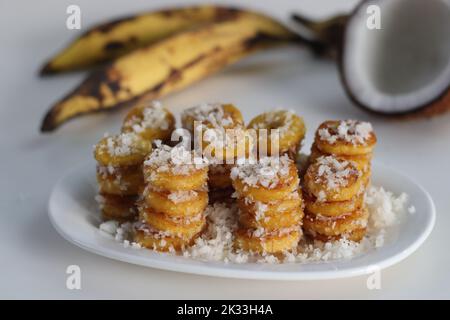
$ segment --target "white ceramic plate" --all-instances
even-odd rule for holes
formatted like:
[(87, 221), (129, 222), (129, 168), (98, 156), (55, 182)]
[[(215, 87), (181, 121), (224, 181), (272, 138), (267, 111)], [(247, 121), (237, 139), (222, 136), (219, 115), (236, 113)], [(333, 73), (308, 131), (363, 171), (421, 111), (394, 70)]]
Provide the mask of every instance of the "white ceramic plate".
[(375, 264), (379, 269), (388, 267), (402, 260), (414, 252), (425, 240), (429, 235), (434, 225), (435, 219), (435, 207), (429, 194), (419, 185), (409, 178), (390, 168), (374, 163), (372, 169), (373, 185), (382, 186), (397, 194), (405, 192), (410, 196), (410, 204), (415, 206), (417, 212), (407, 216), (398, 228), (395, 240), (379, 249), (367, 253), (349, 260), (304, 264), (289, 263), (281, 264), (227, 264), (216, 262), (204, 262), (152, 251), (126, 248), (120, 243), (108, 238), (101, 234), (98, 228), (100, 221), (99, 213), (94, 198), (96, 193), (95, 172), (95, 163), (88, 163), (71, 171), (56, 184), (49, 201), (49, 217), (54, 227), (65, 239), (86, 250), (106, 257), (134, 264), (155, 268), (188, 273), (213, 276), (236, 278), (284, 280), (302, 280), (325, 279), (348, 277), (367, 274)]

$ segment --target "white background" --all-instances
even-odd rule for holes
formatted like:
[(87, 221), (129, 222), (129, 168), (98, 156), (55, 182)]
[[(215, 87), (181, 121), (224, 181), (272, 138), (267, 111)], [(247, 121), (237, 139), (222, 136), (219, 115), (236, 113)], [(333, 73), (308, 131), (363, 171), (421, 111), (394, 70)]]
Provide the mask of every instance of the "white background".
[[(48, 107), (78, 83), (85, 74), (74, 74), (42, 79), (37, 76), (37, 70), (48, 57), (81, 32), (65, 28), (66, 8), (69, 4), (79, 4), (82, 12), (82, 29), (103, 20), (165, 5), (174, 1), (65, 1), (15, 1), (1, 1), (0, 8), (0, 147), (1, 171), (0, 184), (0, 298), (283, 298), (302, 299), (325, 298), (450, 298), (450, 187), (450, 113), (430, 120), (399, 122), (371, 116), (353, 106), (345, 96), (338, 78), (334, 63), (317, 60), (302, 48), (288, 48), (269, 53), (260, 54), (163, 100), (175, 114), (185, 107), (204, 101), (230, 101), (240, 107), (247, 121), (255, 114), (249, 110), (267, 110), (274, 107), (293, 108), (305, 118), (309, 131), (306, 145), (310, 145), (313, 132), (320, 122), (327, 119), (354, 118), (369, 120), (374, 124), (379, 138), (376, 154), (377, 160), (405, 172), (423, 185), (433, 196), (437, 209), (436, 227), (427, 242), (413, 255), (397, 265), (382, 272), (382, 290), (367, 290), (365, 277), (328, 281), (294, 282), (276, 282), (221, 279), (154, 270), (110, 260), (84, 251), (63, 240), (51, 226), (47, 217), (47, 201), (53, 185), (63, 173), (92, 156), (92, 146), (105, 131), (113, 132), (118, 130), (124, 111), (93, 116), (71, 122), (53, 134), (41, 135), (38, 130), (42, 116)], [(298, 11), (319, 18), (350, 9), (356, 1), (316, 0), (276, 1), (246, 1), (239, 4), (263, 10), (287, 21), (290, 12)], [(66, 266), (78, 264), (82, 271), (82, 291), (70, 291), (65, 288)]]

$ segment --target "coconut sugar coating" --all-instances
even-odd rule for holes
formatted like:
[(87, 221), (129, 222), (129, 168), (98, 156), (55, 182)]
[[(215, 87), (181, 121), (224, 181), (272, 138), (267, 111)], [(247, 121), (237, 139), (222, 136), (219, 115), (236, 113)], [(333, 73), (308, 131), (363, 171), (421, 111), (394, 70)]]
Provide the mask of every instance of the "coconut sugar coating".
[(273, 189), (281, 183), (294, 179), (294, 176), (291, 175), (293, 166), (296, 167), (286, 154), (280, 157), (265, 157), (260, 159), (254, 163), (247, 163), (233, 167), (230, 175), (232, 180), (239, 180), (244, 184), (248, 186), (255, 187), (261, 186), (267, 189)]
[(184, 146), (180, 145), (172, 147), (158, 142), (156, 147), (146, 159), (144, 162), (144, 171), (148, 168), (152, 169), (153, 171), (170, 173), (176, 175), (188, 175), (194, 171), (206, 169), (207, 165), (202, 157), (196, 156), (194, 152), (185, 148)]
[(367, 154), (372, 152), (377, 140), (371, 124), (367, 122), (363, 122), (354, 120), (343, 120), (339, 121), (327, 121), (321, 124), (316, 132), (315, 140), (315, 144), (320, 151), (329, 154), (350, 156)]
[(110, 136), (106, 136), (95, 146), (94, 155), (99, 164), (106, 166), (110, 165), (115, 166), (140, 164), (151, 151), (152, 147), (150, 142), (143, 139), (135, 133), (131, 132), (126, 133), (121, 133), (117, 135)]
[(244, 124), (243, 118), (241, 112), (233, 104), (206, 103), (187, 109), (181, 115), (182, 126), (192, 132), (194, 131), (194, 122), (197, 121), (199, 125), (203, 125), (207, 128), (224, 129), (242, 127)]
[(316, 161), (309, 166), (305, 176), (305, 184), (309, 192), (316, 197), (318, 201), (343, 201), (348, 200), (361, 192), (361, 173), (353, 163), (333, 156), (323, 156), (316, 159)]
[(342, 120), (338, 121), (326, 121), (319, 127), (318, 131), (318, 135), (322, 141), (326, 141), (333, 144), (339, 141), (344, 141), (355, 145), (360, 144), (366, 144), (370, 142), (375, 139), (374, 132), (372, 126), (369, 122), (365, 122), (353, 120)]
[(132, 109), (130, 111), (125, 118), (122, 128), (122, 132), (134, 132), (146, 139), (153, 140), (157, 139), (166, 140), (169, 138), (175, 126), (175, 117), (166, 109), (163, 106), (159, 101), (144, 101)]

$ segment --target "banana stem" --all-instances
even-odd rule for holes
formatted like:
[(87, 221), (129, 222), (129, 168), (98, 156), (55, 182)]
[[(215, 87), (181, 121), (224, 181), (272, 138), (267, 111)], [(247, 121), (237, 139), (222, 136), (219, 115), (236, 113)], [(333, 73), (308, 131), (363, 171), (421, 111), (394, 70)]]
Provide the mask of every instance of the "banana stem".
[(325, 50), (321, 51), (333, 56), (335, 56), (342, 44), (344, 31), (349, 16), (345, 14), (338, 15), (324, 20), (316, 21), (297, 13), (293, 13), (291, 18), (300, 25), (305, 28), (312, 33), (317, 43), (321, 43)]

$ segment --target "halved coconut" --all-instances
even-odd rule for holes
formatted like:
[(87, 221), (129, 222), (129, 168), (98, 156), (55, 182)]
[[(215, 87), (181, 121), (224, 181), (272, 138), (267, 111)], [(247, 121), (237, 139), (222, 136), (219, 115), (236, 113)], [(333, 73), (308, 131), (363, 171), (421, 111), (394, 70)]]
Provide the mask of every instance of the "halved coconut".
[[(340, 58), (341, 76), (347, 93), (357, 105), (374, 112), (385, 114), (404, 114), (427, 109), (429, 113), (437, 112), (450, 107), (450, 0), (369, 0), (361, 3), (350, 16), (345, 26)], [(380, 10), (381, 29), (370, 29), (367, 24), (372, 12), (367, 8), (375, 4)]]

